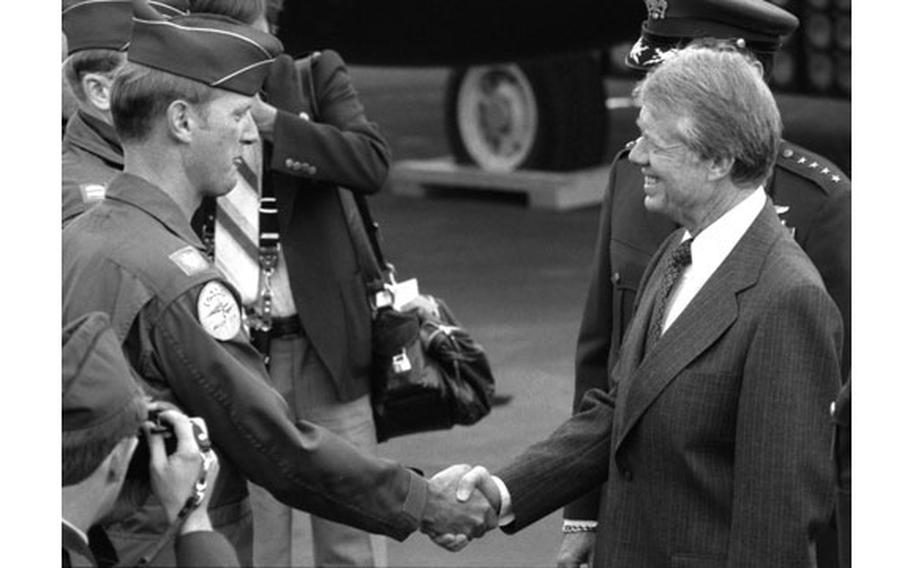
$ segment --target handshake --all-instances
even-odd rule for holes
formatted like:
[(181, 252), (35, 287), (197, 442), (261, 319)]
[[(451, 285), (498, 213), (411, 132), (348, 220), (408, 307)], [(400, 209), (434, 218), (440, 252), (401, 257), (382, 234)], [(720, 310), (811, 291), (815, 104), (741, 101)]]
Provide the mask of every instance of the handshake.
[(488, 530), (498, 527), (502, 504), (502, 498), (499, 488), (490, 473), (482, 466), (473, 467), (463, 464), (452, 466), (438, 473), (430, 479), (426, 507), (421, 524), (421, 531), (428, 535), (436, 544), (453, 552), (459, 551), (469, 543), (471, 539), (482, 537)]

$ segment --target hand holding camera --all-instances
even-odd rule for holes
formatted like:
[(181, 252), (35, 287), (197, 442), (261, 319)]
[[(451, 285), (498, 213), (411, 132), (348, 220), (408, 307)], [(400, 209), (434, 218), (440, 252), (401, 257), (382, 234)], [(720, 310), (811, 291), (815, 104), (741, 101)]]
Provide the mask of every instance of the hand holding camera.
[(152, 490), (163, 504), (170, 523), (177, 521), (181, 514), (186, 515), (183, 532), (194, 530), (212, 530), (206, 511), (218, 469), (217, 458), (211, 448), (204, 422), (197, 418), (190, 418), (176, 410), (151, 411), (149, 421), (143, 427), (150, 454), (149, 469)]

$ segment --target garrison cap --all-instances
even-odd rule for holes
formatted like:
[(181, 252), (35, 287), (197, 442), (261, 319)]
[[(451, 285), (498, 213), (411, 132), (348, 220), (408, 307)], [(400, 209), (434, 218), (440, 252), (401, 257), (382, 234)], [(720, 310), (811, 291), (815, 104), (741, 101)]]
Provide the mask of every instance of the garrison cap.
[[(132, 24), (133, 8), (131, 0), (85, 0), (72, 4), (63, 10), (62, 15), (63, 30), (67, 38), (67, 55), (86, 49), (108, 49), (118, 51), (126, 49), (129, 44), (132, 32)], [(161, 14), (168, 17), (186, 14), (189, 7), (188, 0), (152, 0), (148, 3)]]
[(626, 64), (635, 69), (645, 70), (663, 61), (666, 56), (696, 39), (705, 38), (732, 39), (740, 49), (747, 49), (753, 53), (773, 55), (779, 50), (784, 39), (799, 26), (798, 17), (765, 0), (645, 0), (649, 18), (642, 23), (642, 34), (627, 55)]
[(135, 404), (144, 396), (122, 351), (121, 344), (111, 328), (108, 316), (100, 312), (92, 312), (63, 327), (62, 372), (62, 427), (64, 432), (73, 432), (112, 427), (121, 431), (123, 437), (135, 433), (145, 418), (144, 406)]
[(164, 19), (149, 11), (142, 0), (134, 0), (135, 9), (132, 41), (126, 54), (129, 61), (199, 82), (214, 88), (219, 88), (250, 96), (259, 91), (275, 58), (283, 49), (281, 42), (273, 36), (227, 17), (211, 14), (193, 14)]

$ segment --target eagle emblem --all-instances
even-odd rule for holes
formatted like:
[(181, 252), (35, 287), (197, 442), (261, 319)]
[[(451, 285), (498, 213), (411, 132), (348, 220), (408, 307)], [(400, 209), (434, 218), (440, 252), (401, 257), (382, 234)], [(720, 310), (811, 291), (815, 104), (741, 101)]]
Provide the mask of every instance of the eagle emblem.
[(790, 207), (788, 206), (780, 206), (775, 204), (774, 207), (776, 212), (780, 218), (782, 224), (785, 228), (789, 229), (791, 236), (795, 238), (795, 227), (790, 227), (782, 216), (789, 211)]

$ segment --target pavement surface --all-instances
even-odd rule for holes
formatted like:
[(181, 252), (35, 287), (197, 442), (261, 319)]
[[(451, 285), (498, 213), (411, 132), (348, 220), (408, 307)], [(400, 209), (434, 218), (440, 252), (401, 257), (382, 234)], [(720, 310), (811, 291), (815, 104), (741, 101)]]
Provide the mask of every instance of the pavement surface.
[[(454, 463), (482, 464), (492, 470), (507, 463), (529, 444), (546, 436), (571, 413), (574, 347), (588, 280), (599, 211), (596, 206), (563, 213), (525, 208), (520, 197), (474, 192), (423, 199), (394, 196), (385, 192), (371, 200), (374, 215), (381, 226), (386, 255), (397, 267), (399, 280), (417, 276), (422, 291), (443, 298), (463, 324), (487, 350), (497, 381), (497, 393), (513, 396), (508, 404), (495, 407), (490, 415), (472, 427), (407, 436), (380, 444), (380, 455), (420, 468), (430, 475)], [(443, 128), (442, 99), (447, 71), (440, 69), (400, 69), (352, 67), (351, 72), (370, 119), (379, 123), (397, 159), (433, 158), (448, 154)], [(560, 540), (561, 512), (556, 512), (512, 537), (496, 530), (456, 555), (436, 547), (424, 535), (414, 534), (403, 543), (388, 541), (389, 567), (447, 567), (552, 566)], [(849, 170), (850, 112), (848, 103), (796, 97), (781, 97), (788, 138), (831, 156), (839, 155), (842, 168)], [(610, 111), (611, 131), (605, 161), (637, 134), (634, 128), (635, 109), (623, 108)], [(608, 80), (610, 96), (627, 96), (632, 82)]]

